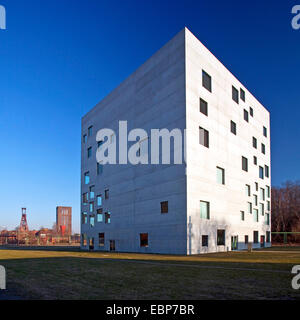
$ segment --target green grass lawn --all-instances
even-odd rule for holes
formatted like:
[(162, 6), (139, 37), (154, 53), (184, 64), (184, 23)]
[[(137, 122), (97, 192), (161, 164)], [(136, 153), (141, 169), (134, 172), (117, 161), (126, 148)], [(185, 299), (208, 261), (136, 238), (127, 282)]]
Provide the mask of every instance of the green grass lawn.
[(195, 256), (157, 255), (109, 253), (46, 251), (12, 250), (0, 250), (0, 265), (6, 266), (7, 276), (7, 287), (12, 290), (15, 294), (27, 299), (300, 299), (300, 290), (294, 290), (291, 286), (292, 275), (291, 270), (293, 265), (300, 264), (300, 248), (297, 249), (283, 248), (277, 251), (268, 249), (263, 251), (218, 253)]

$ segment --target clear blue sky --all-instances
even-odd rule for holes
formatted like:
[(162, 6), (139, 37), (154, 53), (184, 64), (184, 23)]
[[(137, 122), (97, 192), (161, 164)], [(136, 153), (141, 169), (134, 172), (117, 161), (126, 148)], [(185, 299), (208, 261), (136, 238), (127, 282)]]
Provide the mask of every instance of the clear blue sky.
[(272, 177), (274, 186), (288, 179), (300, 179), (299, 132), (300, 104), (300, 32), (291, 28), (291, 9), (297, 2), (284, 0), (278, 1), (184, 1), (142, 0), (138, 1), (122, 0), (118, 1), (84, 0), (0, 0), (0, 4), (5, 6), (7, 11), (7, 31), (0, 30), (0, 126), (1, 146), (0, 169), (0, 226), (14, 228), (19, 224), (22, 205), (28, 208), (28, 220), (30, 228), (51, 227), (55, 219), (55, 209), (57, 205), (69, 205), (73, 207), (73, 224), (75, 231), (79, 231), (80, 191), (80, 129), (81, 117), (148, 58), (186, 25), (271, 112), (272, 158)]

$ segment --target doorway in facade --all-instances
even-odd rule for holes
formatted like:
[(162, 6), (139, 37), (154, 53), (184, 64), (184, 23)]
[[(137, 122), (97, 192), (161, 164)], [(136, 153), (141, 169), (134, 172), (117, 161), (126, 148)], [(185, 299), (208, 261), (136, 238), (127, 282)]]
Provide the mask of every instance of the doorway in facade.
[(237, 250), (238, 250), (238, 236), (232, 236), (231, 239), (231, 249), (232, 251)]
[(261, 248), (265, 247), (265, 237), (263, 234), (261, 237), (260, 246)]
[(90, 238), (89, 241), (89, 250), (94, 250), (94, 238)]
[(110, 240), (110, 251), (115, 251), (115, 240)]

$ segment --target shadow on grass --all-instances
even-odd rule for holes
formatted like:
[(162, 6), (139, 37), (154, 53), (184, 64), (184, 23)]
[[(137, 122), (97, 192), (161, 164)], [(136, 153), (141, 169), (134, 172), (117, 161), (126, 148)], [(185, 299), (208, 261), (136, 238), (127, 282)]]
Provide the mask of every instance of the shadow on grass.
[[(13, 289), (16, 295), (26, 299), (49, 299), (53, 300), (76, 299), (163, 299), (281, 299), (300, 299), (300, 292), (291, 288), (291, 276), (290, 272), (292, 264), (286, 263), (263, 263), (200, 261), (165, 260), (161, 259), (147, 261), (143, 260), (91, 257), (87, 254), (80, 257), (53, 257), (10, 259), (0, 260), (0, 264), (6, 267), (7, 273), (7, 287)], [(262, 271), (262, 266), (266, 269)], [(280, 272), (271, 272), (275, 270)]]

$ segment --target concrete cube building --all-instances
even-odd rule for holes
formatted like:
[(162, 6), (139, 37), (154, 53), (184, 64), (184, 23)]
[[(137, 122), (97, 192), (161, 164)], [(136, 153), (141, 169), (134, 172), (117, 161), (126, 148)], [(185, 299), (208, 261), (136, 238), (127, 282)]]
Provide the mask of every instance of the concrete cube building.
[[(186, 27), (82, 118), (81, 181), (81, 249), (86, 250), (173, 254), (185, 255), (247, 249), (250, 244), (255, 248), (271, 245), (270, 224), (271, 201), (270, 130), (270, 114), (262, 105)], [(164, 164), (161, 155), (158, 165), (149, 158), (149, 164), (120, 163), (120, 145), (127, 139), (119, 131), (119, 121), (127, 121), (127, 131), (140, 127), (148, 133), (153, 129), (179, 129), (183, 138), (185, 162)], [(97, 131), (109, 127), (114, 133), (104, 141), (116, 146), (116, 164), (104, 164), (97, 161), (96, 154), (104, 143), (97, 138)], [(176, 147), (171, 138), (170, 157), (174, 158)], [(128, 147), (133, 143), (129, 138)]]

